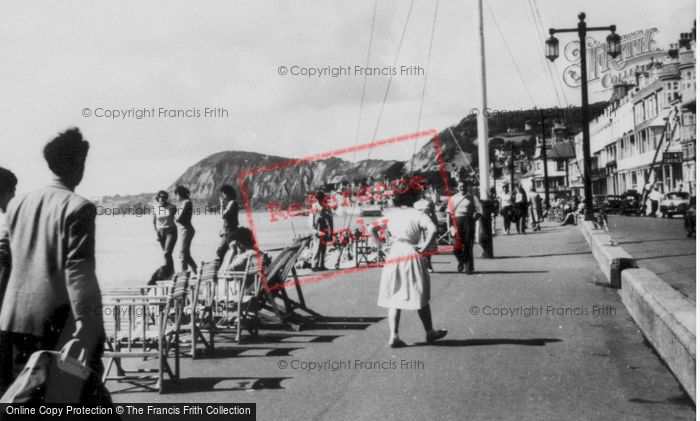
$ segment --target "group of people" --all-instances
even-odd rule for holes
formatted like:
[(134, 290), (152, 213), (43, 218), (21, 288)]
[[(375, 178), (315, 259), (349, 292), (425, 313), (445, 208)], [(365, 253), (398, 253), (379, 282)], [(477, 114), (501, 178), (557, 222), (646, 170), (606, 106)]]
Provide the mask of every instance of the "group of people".
[(533, 188), (528, 196), (521, 183), (514, 187), (512, 192), (509, 193), (507, 186), (503, 187), (501, 214), (503, 218), (504, 230), (506, 234), (510, 234), (512, 224), (515, 223), (517, 233), (521, 234), (525, 234), (527, 230), (528, 218), (531, 222), (533, 231), (540, 231), (543, 218), (543, 199)]
[[(51, 139), (43, 149), (44, 158), (55, 177), (45, 186), (15, 199), (18, 178), (8, 169), (0, 168), (0, 393), (8, 388), (34, 352), (41, 350), (57, 350), (74, 338), (85, 353), (87, 365), (92, 373), (84, 387), (81, 403), (92, 405), (111, 405), (111, 398), (101, 382), (103, 370), (102, 358), (105, 338), (102, 307), (102, 296), (95, 270), (95, 224), (97, 209), (92, 202), (73, 192), (82, 180), (90, 144), (78, 128), (71, 128)], [(195, 230), (192, 224), (193, 207), (188, 189), (178, 185), (175, 190), (179, 206), (170, 203), (168, 192), (162, 191), (157, 194), (158, 204), (153, 221), (157, 239), (163, 250), (164, 262), (160, 276), (174, 273), (173, 250), (179, 236), (181, 244), (180, 261), (181, 269), (196, 271), (197, 266), (189, 250)], [(231, 249), (231, 256), (246, 256), (255, 245), (251, 231), (238, 226), (238, 207), (235, 190), (229, 184), (220, 188), (220, 201), (223, 224), (220, 243), (216, 253), (220, 264)], [(239, 262), (232, 257), (226, 264), (235, 266)]]
[[(153, 212), (153, 224), (157, 240), (163, 252), (164, 264), (153, 274), (150, 283), (160, 280), (171, 278), (175, 272), (173, 257), (173, 252), (177, 241), (180, 240), (180, 270), (184, 271), (191, 270), (193, 274), (197, 272), (197, 265), (191, 254), (191, 246), (195, 231), (192, 221), (194, 211), (189, 189), (181, 185), (177, 185), (174, 192), (178, 199), (178, 206), (170, 202), (168, 192), (161, 190), (156, 195), (157, 204)], [(223, 225), (222, 229), (219, 234), (221, 238), (220, 243), (216, 251), (216, 256), (220, 265), (231, 245), (232, 237), (239, 225), (238, 217), (239, 207), (235, 190), (231, 185), (225, 184), (220, 189), (219, 201)]]
[[(44, 157), (56, 177), (49, 185), (11, 202), (18, 181), (10, 171), (0, 168), (0, 208), (6, 213), (8, 224), (0, 228), (0, 387), (7, 387), (34, 350), (57, 349), (71, 338), (78, 338), (87, 353), (89, 366), (97, 376), (97, 383), (103, 370), (101, 359), (105, 337), (101, 308), (101, 294), (95, 271), (95, 205), (73, 191), (82, 180), (89, 144), (75, 127), (60, 134), (45, 146)], [(390, 347), (406, 346), (399, 335), (400, 310), (417, 310), (425, 331), (426, 342), (430, 343), (444, 337), (448, 331), (433, 328), (430, 300), (431, 255), (437, 248), (435, 244), (438, 222), (435, 203), (427, 192), (410, 189), (405, 192), (394, 192), (394, 207), (385, 212), (386, 225), (375, 225), (371, 232), (376, 242), (390, 240), (392, 245), (383, 265), (377, 304), (388, 309)], [(188, 188), (178, 185), (174, 191), (178, 204), (170, 203), (167, 191), (159, 191), (152, 224), (163, 253), (164, 262), (160, 275), (166, 277), (174, 273), (173, 249), (180, 239), (180, 270), (198, 271), (190, 250), (195, 231), (192, 221), (193, 207)], [(225, 267), (238, 267), (255, 252), (255, 242), (250, 230), (239, 226), (236, 192), (229, 184), (220, 187), (220, 202), (223, 225), (216, 259)], [(484, 211), (478, 197), (472, 193), (468, 182), (460, 181), (450, 207), (459, 235), (455, 251), (458, 272), (474, 272), (473, 249), (477, 223)], [(525, 233), (529, 206), (533, 221), (540, 221), (542, 202), (537, 193), (528, 198), (522, 186), (518, 186), (502, 207), (506, 232), (510, 232), (510, 223), (515, 222), (519, 232)], [(312, 270), (325, 270), (326, 236), (333, 232), (333, 213), (320, 191), (315, 210), (309, 214), (309, 227), (315, 235)], [(110, 400), (100, 383), (87, 392), (86, 402)]]

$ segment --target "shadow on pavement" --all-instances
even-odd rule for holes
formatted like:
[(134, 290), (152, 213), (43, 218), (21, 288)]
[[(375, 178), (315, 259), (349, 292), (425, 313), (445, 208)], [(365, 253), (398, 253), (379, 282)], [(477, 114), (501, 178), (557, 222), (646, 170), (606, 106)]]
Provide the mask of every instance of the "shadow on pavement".
[(416, 343), (416, 346), (433, 346), (456, 347), (476, 346), (497, 345), (513, 345), (536, 346), (543, 346), (548, 343), (561, 342), (561, 339), (551, 338), (516, 339), (498, 338), (500, 339), (449, 339), (441, 340), (431, 343), (421, 342), (423, 343)]
[(176, 382), (169, 382), (167, 389), (167, 394), (183, 393), (206, 392), (231, 391), (262, 390), (267, 389), (284, 389), (280, 382), (293, 377), (273, 377), (261, 378), (239, 377), (193, 377), (191, 378), (186, 378)]
[(696, 254), (694, 253), (682, 253), (684, 254), (680, 254), (660, 255), (655, 255), (644, 257), (639, 257), (634, 259), (638, 261), (643, 260), (656, 259), (674, 257), (682, 257), (693, 256)]
[(691, 398), (686, 394), (682, 394), (677, 396), (667, 398), (663, 400), (651, 400), (640, 398), (634, 398), (628, 400), (631, 402), (645, 404), (667, 404), (686, 405), (694, 407), (694, 404)]
[(236, 357), (238, 358), (267, 357), (287, 357), (291, 356), (291, 353), (297, 350), (304, 349), (300, 347), (279, 347), (275, 348), (255, 347), (238, 347), (234, 348), (228, 347), (216, 348), (213, 350), (204, 352), (201, 357), (204, 359), (220, 359)]
[(644, 240), (626, 241), (618, 241), (618, 244), (637, 244), (653, 242), (679, 241), (689, 240), (689, 238), (684, 236), (685, 237), (679, 237), (663, 239)]
[(488, 274), (516, 274), (535, 273), (548, 273), (548, 271), (536, 271), (520, 270), (516, 270), (514, 271), (475, 271), (471, 274), (473, 275)]
[[(309, 319), (309, 322), (304, 326), (303, 330), (365, 330), (373, 324), (379, 322), (385, 318), (383, 317), (334, 317), (324, 316), (313, 320)], [(269, 322), (264, 321), (259, 328), (272, 331), (289, 330), (287, 325), (275, 322)]]
[(551, 257), (559, 256), (578, 255), (584, 255), (591, 254), (590, 250), (583, 252), (579, 252), (561, 253), (551, 254), (535, 255), (513, 256), (495, 256), (491, 259), (513, 259), (528, 258)]
[(302, 343), (329, 343), (342, 336), (340, 335), (325, 335), (303, 334), (261, 334), (255, 337), (248, 337), (245, 342), (246, 344), (259, 343), (283, 343), (287, 344)]

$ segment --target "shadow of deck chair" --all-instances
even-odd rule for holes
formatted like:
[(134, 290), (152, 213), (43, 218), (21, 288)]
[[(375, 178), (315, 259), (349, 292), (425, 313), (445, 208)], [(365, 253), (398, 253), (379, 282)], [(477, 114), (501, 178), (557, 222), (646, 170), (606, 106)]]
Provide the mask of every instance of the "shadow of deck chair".
[(241, 344), (241, 329), (247, 329), (252, 336), (258, 336), (260, 323), (259, 318), (261, 285), (261, 272), (256, 255), (249, 255), (245, 262), (243, 270), (224, 270), (219, 272), (218, 276), (224, 287), (223, 313), (217, 324), (218, 329), (235, 328), (235, 341)]
[[(108, 360), (103, 377), (103, 382), (116, 381), (162, 393), (164, 388), (164, 374), (174, 381), (180, 378), (180, 336), (184, 310), (187, 303), (189, 276), (189, 272), (181, 272), (175, 276), (167, 291), (169, 295), (151, 295), (138, 292), (162, 289), (163, 285), (142, 288), (110, 290), (103, 293), (103, 305), (105, 316), (106, 350), (102, 356)], [(123, 359), (157, 360), (157, 369), (126, 369), (122, 363)], [(173, 358), (173, 365), (168, 361)], [(117, 373), (112, 375), (112, 369)]]
[[(311, 236), (296, 239), (293, 243), (282, 250), (264, 270), (264, 278), (261, 283), (261, 287), (257, 298), (259, 302), (260, 310), (268, 310), (272, 312), (274, 321), (284, 324), (297, 331), (301, 329), (305, 324), (309, 323), (308, 319), (298, 314), (295, 310), (300, 310), (311, 316), (312, 321), (322, 316), (308, 308), (305, 301), (295, 266), (296, 262), (303, 251), (310, 244)], [(296, 288), (297, 300), (293, 300), (287, 292), (288, 287), (292, 285)], [(281, 305), (276, 301), (283, 300)], [(287, 281), (291, 274), (292, 280)]]

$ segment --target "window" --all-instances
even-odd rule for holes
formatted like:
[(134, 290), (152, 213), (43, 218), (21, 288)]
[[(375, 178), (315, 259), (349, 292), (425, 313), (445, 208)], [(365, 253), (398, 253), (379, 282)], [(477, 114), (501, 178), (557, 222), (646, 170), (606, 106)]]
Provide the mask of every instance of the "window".
[(636, 154), (635, 152), (637, 151), (637, 145), (636, 140), (634, 135), (633, 135), (631, 136), (630, 137), (629, 152), (629, 156), (632, 156)]
[(644, 106), (644, 120), (650, 119), (656, 116), (658, 112), (657, 101), (656, 94), (646, 98)]
[(683, 125), (688, 126), (690, 126), (695, 125), (696, 121), (696, 115), (693, 113), (686, 113), (684, 114), (683, 115)]
[(634, 108), (635, 116), (635, 124), (639, 124), (643, 122), (645, 120), (644, 115), (644, 106), (643, 102), (638, 102), (640, 103), (635, 104)]
[(557, 171), (565, 171), (565, 162), (563, 161), (557, 161)]

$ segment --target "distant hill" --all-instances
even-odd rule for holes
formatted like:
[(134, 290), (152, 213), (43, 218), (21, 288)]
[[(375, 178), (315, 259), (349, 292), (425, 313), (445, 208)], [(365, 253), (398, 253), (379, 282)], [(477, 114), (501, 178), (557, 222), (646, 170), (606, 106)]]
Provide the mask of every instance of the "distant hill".
[[(367, 177), (382, 177), (393, 172), (398, 174), (397, 169), (403, 164), (399, 161), (379, 160), (365, 160), (354, 163), (335, 157), (330, 158), (309, 162), (304, 162), (282, 168), (262, 172), (247, 179), (247, 193), (253, 208), (259, 208), (273, 202), (289, 203), (303, 200), (307, 194), (325, 183), (335, 183)], [(209, 156), (186, 170), (170, 187), (168, 191), (173, 191), (176, 185), (180, 184), (188, 187), (191, 191), (193, 200), (202, 204), (217, 205), (219, 188), (224, 184), (231, 184), (238, 190), (238, 172), (279, 164), (293, 159), (250, 152), (225, 151)]]
[[(411, 160), (405, 162), (393, 160), (363, 160), (355, 163), (335, 157), (290, 166), (250, 177), (247, 181), (247, 191), (253, 208), (261, 208), (272, 202), (289, 203), (303, 199), (307, 193), (327, 183), (336, 183), (344, 180), (351, 181), (369, 177), (392, 178), (412, 172), (431, 174), (433, 180), (437, 177), (439, 166), (433, 141), (428, 141), (418, 149)], [(190, 189), (193, 201), (201, 205), (217, 206), (219, 188), (224, 184), (232, 184), (238, 191), (238, 175), (241, 171), (275, 165), (294, 159), (285, 157), (250, 152), (224, 151), (208, 156), (190, 167), (167, 188), (171, 193), (176, 185), (181, 184)], [(476, 119), (470, 116), (464, 118), (455, 126), (445, 129), (439, 133), (442, 156), (448, 172), (454, 164), (460, 167), (470, 165), (476, 170), (478, 166)], [(501, 113), (489, 118), (489, 128), (490, 136), (505, 132), (510, 128), (522, 130), (527, 120), (537, 120), (534, 112)], [(144, 206), (153, 201), (154, 193), (143, 193), (138, 195), (112, 196), (104, 197), (100, 202), (107, 205), (128, 206)], [(572, 135), (580, 131), (579, 107), (571, 107), (547, 114), (550, 120), (558, 115), (564, 122)], [(594, 110), (604, 109), (604, 102), (591, 105)]]

